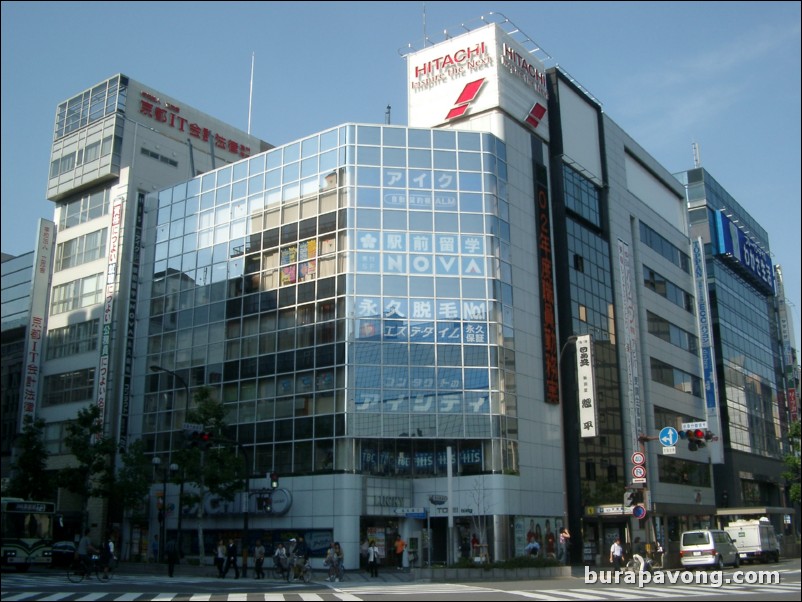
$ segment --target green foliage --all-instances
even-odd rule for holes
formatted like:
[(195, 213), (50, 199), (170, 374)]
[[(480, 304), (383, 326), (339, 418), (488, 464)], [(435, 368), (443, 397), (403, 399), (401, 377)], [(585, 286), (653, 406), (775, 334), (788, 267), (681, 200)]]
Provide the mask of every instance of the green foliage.
[(24, 419), (23, 432), (14, 443), (18, 453), (16, 460), (12, 466), (11, 476), (7, 491), (3, 494), (30, 500), (55, 500), (55, 489), (50, 475), (47, 471), (47, 465), (49, 454), (44, 443), (43, 433), (45, 422), (42, 418), (35, 419), (27, 414)]
[(802, 423), (798, 420), (790, 425), (788, 437), (791, 448), (791, 452), (785, 456), (784, 460), (787, 470), (783, 473), (783, 477), (789, 482), (789, 497), (795, 503), (802, 501), (802, 492), (800, 486), (800, 453), (802, 450), (801, 442), (802, 434)]
[[(236, 443), (225, 438), (226, 428), (224, 406), (212, 397), (208, 388), (200, 388), (195, 394), (196, 407), (188, 411), (188, 420), (193, 423), (202, 424), (206, 430), (212, 433), (212, 449), (190, 448), (181, 450), (175, 454), (177, 463), (184, 469), (185, 482), (197, 484), (200, 491), (206, 490), (226, 500), (232, 500), (237, 491), (242, 490), (246, 473), (246, 469), (242, 457), (238, 456)], [(193, 498), (189, 495), (186, 502), (191, 503)]]
[(79, 411), (76, 419), (68, 424), (64, 444), (77, 461), (75, 465), (61, 469), (58, 478), (59, 485), (74, 493), (84, 496), (85, 502), (89, 497), (110, 498), (115, 487), (114, 468), (114, 459), (116, 452), (116, 443), (114, 439), (104, 435), (100, 408), (96, 405), (91, 405)]
[(147, 495), (150, 487), (152, 474), (152, 466), (148, 457), (145, 453), (145, 446), (142, 440), (135, 440), (120, 456), (122, 466), (117, 475), (116, 483), (113, 494), (112, 504), (130, 513), (132, 522), (137, 523), (145, 521), (147, 509), (146, 505)]

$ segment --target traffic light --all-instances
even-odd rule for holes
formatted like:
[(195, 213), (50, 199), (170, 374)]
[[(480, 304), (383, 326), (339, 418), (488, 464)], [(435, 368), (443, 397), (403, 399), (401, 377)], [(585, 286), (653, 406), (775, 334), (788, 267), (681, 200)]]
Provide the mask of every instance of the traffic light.
[(644, 493), (642, 489), (636, 489), (634, 492), (634, 501), (636, 505), (644, 502)]
[(274, 489), (278, 488), (279, 482), (279, 478), (278, 473), (274, 472), (273, 471), (270, 475), (271, 484), (271, 488)]
[(704, 435), (704, 439), (705, 441), (709, 441), (713, 440), (715, 436), (710, 430), (706, 430)]
[[(713, 438), (713, 434), (702, 429), (689, 429), (684, 431), (680, 431), (679, 434), (680, 438), (688, 441), (688, 449), (691, 451), (696, 451), (705, 447), (707, 441)], [(710, 433), (710, 438), (707, 437), (707, 433)]]
[(200, 445), (202, 449), (207, 450), (211, 448), (213, 443), (213, 433), (209, 431), (205, 431), (200, 434)]
[(258, 498), (258, 506), (259, 510), (268, 513), (272, 512), (272, 500), (270, 494), (266, 494), (268, 495), (263, 495)]

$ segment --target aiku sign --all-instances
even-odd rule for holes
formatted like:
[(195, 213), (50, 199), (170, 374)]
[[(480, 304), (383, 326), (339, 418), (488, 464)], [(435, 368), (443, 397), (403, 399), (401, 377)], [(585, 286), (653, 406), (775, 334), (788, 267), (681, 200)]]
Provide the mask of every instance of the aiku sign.
[(446, 120), (450, 120), (464, 115), (470, 105), (477, 97), (482, 86), (485, 81), (485, 77), (469, 83), (465, 86), (455, 102), (455, 106), (449, 111), (446, 117)]

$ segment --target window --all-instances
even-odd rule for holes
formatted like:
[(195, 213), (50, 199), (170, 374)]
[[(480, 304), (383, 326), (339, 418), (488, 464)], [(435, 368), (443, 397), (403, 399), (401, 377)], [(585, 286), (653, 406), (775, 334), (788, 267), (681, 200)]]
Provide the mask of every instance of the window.
[(99, 320), (95, 319), (89, 321), (73, 324), (66, 327), (54, 329), (47, 333), (47, 360), (66, 357), (90, 351), (97, 349)]
[(96, 190), (85, 193), (81, 196), (60, 205), (59, 220), (59, 230), (64, 230), (108, 214), (109, 206), (109, 189), (105, 189)]
[(647, 312), (648, 327), (649, 333), (678, 347), (695, 354), (698, 352), (698, 338), (691, 333), (682, 329), (659, 316), (651, 312)]
[(88, 401), (93, 398), (95, 369), (89, 368), (54, 375), (46, 376), (44, 380), (43, 406), (46, 407), (68, 403)]
[(643, 267), (644, 279), (644, 286), (667, 299), (690, 313), (694, 313), (694, 297), (652, 269), (644, 265)]
[(76, 309), (96, 304), (102, 301), (103, 284), (104, 280), (103, 274), (99, 273), (82, 279), (78, 279), (52, 288), (52, 294), (50, 315), (55, 315)]
[(83, 264), (97, 259), (104, 256), (106, 247), (107, 230), (104, 228), (57, 245), (55, 264), (55, 271), (58, 271)]
[(700, 378), (672, 366), (655, 358), (651, 358), (651, 379), (656, 382), (696, 396), (701, 397), (702, 388)]
[(640, 232), (641, 240), (648, 246), (680, 268), (687, 273), (690, 273), (690, 257), (654, 230), (642, 222), (640, 224)]

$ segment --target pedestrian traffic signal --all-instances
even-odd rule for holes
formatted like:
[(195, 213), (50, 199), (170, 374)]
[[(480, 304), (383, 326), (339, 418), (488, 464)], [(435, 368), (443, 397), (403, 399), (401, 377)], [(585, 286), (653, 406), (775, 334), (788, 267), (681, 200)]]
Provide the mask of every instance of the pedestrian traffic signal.
[(212, 438), (213, 440), (212, 432), (208, 431), (205, 431), (200, 434), (200, 443), (202, 449), (207, 450), (211, 448), (213, 443)]
[(627, 508), (637, 505), (636, 496), (636, 490), (626, 490), (624, 497), (624, 507)]
[(258, 510), (268, 513), (272, 512), (272, 501), (271, 497), (268, 493), (267, 495), (263, 495), (258, 498)]
[(188, 448), (195, 448), (199, 446), (200, 440), (201, 432), (196, 430), (184, 430), (185, 442), (185, 446)]
[(271, 484), (271, 488), (274, 489), (278, 488), (279, 482), (279, 480), (278, 473), (274, 472), (273, 471), (270, 475)]

